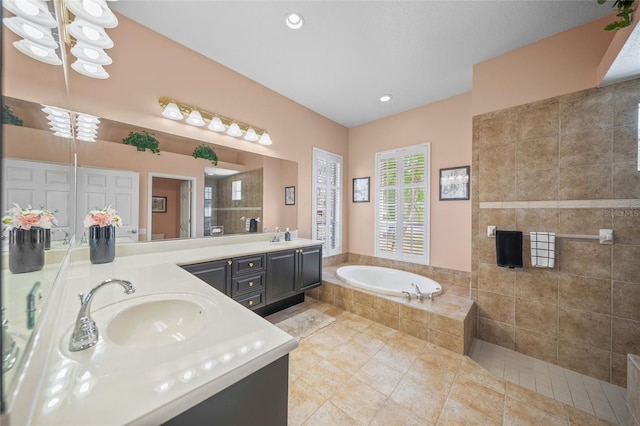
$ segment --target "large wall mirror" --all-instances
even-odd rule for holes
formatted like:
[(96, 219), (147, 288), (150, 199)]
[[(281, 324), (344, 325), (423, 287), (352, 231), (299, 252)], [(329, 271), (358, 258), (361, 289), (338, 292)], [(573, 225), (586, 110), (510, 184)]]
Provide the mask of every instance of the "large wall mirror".
[[(64, 258), (73, 243), (75, 214), (74, 147), (73, 139), (54, 135), (48, 128), (47, 113), (41, 110), (47, 105), (69, 108), (70, 104), (68, 97), (64, 70), (61, 65), (49, 65), (32, 59), (18, 52), (13, 43), (21, 39), (3, 25), (2, 32), (2, 95), (23, 101), (11, 104), (3, 104), (2, 145), (2, 217), (14, 201), (22, 207), (43, 208), (53, 211), (58, 223), (52, 231), (50, 249), (45, 251), (45, 263), (41, 270), (25, 273), (14, 274), (9, 270), (8, 239), (9, 233), (3, 225), (1, 245), (2, 266), (1, 297), (3, 328), (2, 341), (2, 392), (3, 406), (10, 402), (11, 394), (25, 364), (25, 352), (37, 323), (42, 306), (50, 292)], [(17, 163), (10, 159), (17, 155), (15, 148), (34, 152), (30, 166), (25, 168), (23, 163)], [(42, 141), (42, 148), (36, 149), (32, 143), (37, 140)]]
[[(23, 354), (38, 323), (38, 315), (50, 292), (63, 260), (70, 250), (86, 250), (82, 219), (88, 210), (109, 205), (117, 209), (124, 221), (116, 240), (118, 244), (152, 243), (156, 240), (179, 238), (214, 238), (221, 235), (247, 234), (280, 228), (297, 229), (297, 206), (285, 204), (285, 187), (297, 186), (298, 163), (211, 144), (220, 160), (215, 166), (209, 161), (192, 157), (195, 147), (203, 143), (195, 137), (187, 138), (131, 123), (114, 120), (108, 111), (101, 111), (100, 99), (96, 99), (90, 111), (80, 111), (73, 96), (89, 96), (92, 86), (105, 83), (75, 73), (68, 67), (44, 64), (20, 53), (12, 44), (20, 38), (3, 26), (2, 100), (21, 121), (21, 125), (3, 124), (2, 183), (2, 216), (13, 202), (46, 208), (55, 212), (59, 224), (53, 228), (51, 248), (45, 252), (46, 262), (41, 271), (14, 274), (8, 269), (7, 240), (2, 239), (2, 295), (3, 319), (8, 320), (3, 334), (15, 342), (15, 357), (3, 367), (2, 382), (3, 400), (7, 404), (24, 363)], [(95, 143), (53, 135), (44, 105), (54, 106), (81, 113), (85, 112), (101, 117), (98, 133)], [(121, 141), (130, 133), (144, 131), (153, 134), (159, 142), (160, 153), (140, 152)], [(27, 300), (35, 300), (35, 312), (27, 307)], [(27, 180), (27, 176), (36, 176), (38, 180)], [(52, 13), (56, 2), (51, 2)]]

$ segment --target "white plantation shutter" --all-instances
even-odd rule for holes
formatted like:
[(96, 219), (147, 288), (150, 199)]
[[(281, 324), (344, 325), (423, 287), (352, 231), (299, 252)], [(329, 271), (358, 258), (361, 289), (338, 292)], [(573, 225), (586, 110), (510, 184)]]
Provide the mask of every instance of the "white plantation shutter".
[(342, 157), (319, 149), (314, 148), (313, 154), (314, 158), (313, 211), (313, 239), (323, 241), (323, 256), (329, 256), (342, 253), (342, 229)]
[(417, 263), (428, 264), (429, 254), (428, 238), (429, 218), (429, 145), (425, 144), (376, 154), (376, 185), (377, 189), (376, 206), (376, 256), (380, 257)]

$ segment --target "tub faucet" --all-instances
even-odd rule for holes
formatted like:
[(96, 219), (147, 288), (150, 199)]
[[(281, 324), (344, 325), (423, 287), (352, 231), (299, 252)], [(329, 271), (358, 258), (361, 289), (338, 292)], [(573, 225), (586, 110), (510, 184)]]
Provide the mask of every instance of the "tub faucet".
[(91, 318), (90, 311), (91, 303), (94, 296), (97, 291), (104, 286), (112, 283), (121, 285), (125, 290), (125, 294), (132, 294), (136, 290), (132, 283), (128, 281), (114, 278), (105, 280), (92, 289), (86, 297), (81, 293), (79, 295), (81, 305), (71, 337), (69, 345), (69, 350), (73, 352), (83, 350), (93, 346), (98, 342), (99, 332), (95, 321)]
[(415, 288), (416, 294), (417, 299), (421, 301), (423, 301), (424, 296), (417, 285), (413, 283), (410, 284)]
[(405, 296), (408, 301), (412, 300), (411, 299), (411, 293), (407, 291), (402, 291), (402, 292)]

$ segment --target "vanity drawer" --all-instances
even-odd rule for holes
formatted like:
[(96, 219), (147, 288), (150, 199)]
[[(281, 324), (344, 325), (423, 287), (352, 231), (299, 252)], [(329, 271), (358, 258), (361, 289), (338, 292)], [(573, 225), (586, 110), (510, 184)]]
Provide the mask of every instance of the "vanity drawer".
[(260, 291), (260, 292), (238, 297), (239, 298), (234, 298), (235, 301), (252, 310), (264, 306), (264, 291)]
[(237, 258), (233, 258), (233, 276), (250, 273), (256, 271), (260, 271), (264, 269), (265, 259), (265, 255), (255, 255), (253, 256), (249, 256)]
[(264, 289), (264, 279), (265, 273), (263, 272), (254, 274), (246, 275), (232, 279), (232, 296), (234, 297), (243, 294)]

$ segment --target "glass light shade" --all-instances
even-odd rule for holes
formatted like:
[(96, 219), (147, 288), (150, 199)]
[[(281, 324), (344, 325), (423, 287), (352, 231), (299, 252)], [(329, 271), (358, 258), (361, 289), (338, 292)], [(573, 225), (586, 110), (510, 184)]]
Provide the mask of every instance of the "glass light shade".
[(235, 137), (238, 137), (242, 135), (242, 131), (237, 123), (236, 124), (235, 122), (230, 125), (228, 130), (227, 133), (228, 134)]
[(49, 115), (59, 116), (63, 116), (67, 115), (68, 116), (69, 111), (64, 109), (58, 108), (58, 107), (41, 104), (43, 106), (42, 111), (48, 114)]
[(62, 61), (54, 50), (40, 45), (29, 40), (23, 39), (13, 43), (14, 46), (21, 52), (32, 58), (51, 65), (61, 65)]
[(3, 0), (3, 6), (12, 13), (38, 25), (48, 28), (53, 28), (57, 26), (57, 22), (50, 12), (46, 2), (39, 0)]
[(216, 116), (211, 121), (208, 127), (210, 130), (218, 132), (222, 132), (226, 129), (220, 118)]
[(265, 145), (267, 146), (272, 144), (272, 142), (267, 132), (264, 132), (261, 136), (259, 140), (259, 142), (261, 145)]
[(174, 120), (181, 120), (185, 117), (184, 116), (180, 110), (176, 103), (172, 102), (168, 104), (167, 104), (162, 113), (162, 115), (166, 118)]
[(76, 120), (78, 124), (82, 122), (83, 123), (92, 123), (99, 124), (100, 122), (99, 117), (88, 114), (82, 113), (77, 113), (77, 117)]
[(246, 133), (244, 138), (245, 140), (253, 142), (258, 141), (259, 138), (257, 134), (253, 128), (249, 128)]
[(65, 116), (65, 114), (61, 115), (56, 115), (50, 114), (46, 117), (50, 122), (71, 124), (70, 123), (71, 121), (68, 112)]
[(100, 79), (105, 79), (109, 77), (109, 75), (104, 69), (101, 65), (88, 62), (81, 59), (77, 59), (74, 63), (71, 64), (72, 69), (79, 73), (89, 77)]
[(58, 44), (55, 40), (52, 35), (51, 29), (38, 25), (18, 16), (15, 16), (10, 18), (4, 18), (3, 21), (6, 27), (21, 37), (34, 42), (44, 47), (52, 49), (58, 49)]
[(72, 49), (71, 47), (71, 53), (79, 59), (81, 59), (91, 63), (102, 65), (108, 65), (112, 63), (112, 59), (106, 54), (102, 48), (96, 47), (82, 41), (78, 41)]
[(118, 25), (118, 21), (115, 15), (111, 11), (104, 0), (67, 0), (65, 3), (66, 7), (77, 17), (96, 25), (106, 28), (113, 28)]
[(192, 110), (188, 117), (187, 116), (186, 122), (191, 125), (201, 127), (199, 126), (204, 126), (205, 123), (199, 111), (195, 110)]
[(70, 35), (74, 37), (76, 40), (85, 42), (94, 46), (106, 49), (112, 48), (114, 44), (105, 31), (103, 27), (91, 23), (81, 18), (77, 18), (72, 22), (66, 28)]

